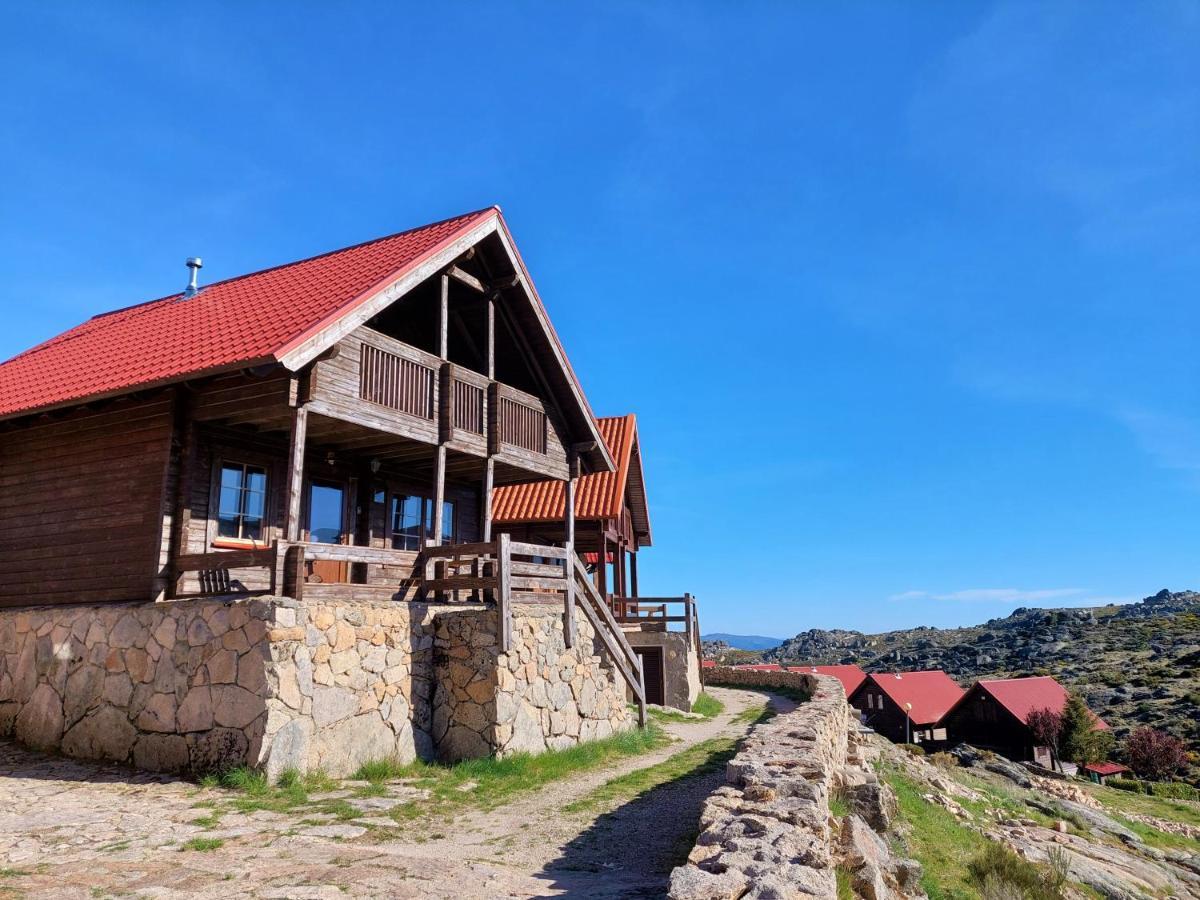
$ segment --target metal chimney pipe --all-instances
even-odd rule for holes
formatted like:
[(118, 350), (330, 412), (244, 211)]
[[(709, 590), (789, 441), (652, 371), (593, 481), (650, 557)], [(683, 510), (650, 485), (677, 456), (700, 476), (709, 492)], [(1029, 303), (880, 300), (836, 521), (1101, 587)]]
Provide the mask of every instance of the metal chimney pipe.
[(198, 273), (203, 264), (201, 257), (190, 257), (186, 259), (186, 265), (190, 270), (190, 276), (188, 285), (183, 294), (184, 298), (188, 298), (193, 296), (199, 292), (198, 281)]

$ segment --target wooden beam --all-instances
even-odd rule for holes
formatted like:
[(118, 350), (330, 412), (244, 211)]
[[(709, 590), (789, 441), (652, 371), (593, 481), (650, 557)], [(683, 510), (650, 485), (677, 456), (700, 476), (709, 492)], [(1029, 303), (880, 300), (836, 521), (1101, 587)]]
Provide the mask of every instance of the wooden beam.
[(481, 293), (486, 293), (487, 289), (481, 281), (455, 265), (448, 269), (447, 274), (466, 285)]
[(176, 395), (174, 443), (178, 440), (178, 465), (169, 548), (169, 561), (170, 569), (167, 585), (167, 599), (177, 597), (182, 591), (183, 578), (177, 568), (177, 560), (186, 550), (186, 540), (191, 518), (191, 507), (190, 503), (193, 475), (196, 464), (196, 429), (193, 414), (192, 393), (183, 387), (179, 387)]
[(576, 634), (575, 601), (574, 543), (575, 539), (575, 490), (579, 467), (577, 455), (572, 454), (569, 461), (569, 474), (564, 483), (565, 547), (567, 558), (567, 574), (564, 601), (565, 606), (564, 629), (565, 644), (569, 648), (574, 646)]
[(638, 557), (637, 553), (633, 553), (630, 557), (631, 596), (636, 599), (639, 595), (638, 580), (637, 561)]
[(442, 541), (443, 525), (443, 512), (445, 493), (446, 448), (444, 444), (437, 446), (436, 454), (434, 484), (432, 538), (427, 541), (433, 546), (440, 546)]
[(449, 279), (447, 275), (443, 275), (441, 279), (439, 329), (438, 342), (439, 355), (442, 360), (448, 360), (448, 313), (449, 291)]
[(286, 540), (291, 541), (299, 541), (300, 529), (301, 501), (303, 486), (304, 463), (308, 410), (306, 405), (298, 405), (293, 409), (289, 442), (289, 469), (285, 532)]
[(487, 322), (486, 327), (487, 331), (486, 366), (486, 373), (489, 380), (495, 380), (495, 295), (490, 295), (487, 299)]
[(607, 564), (606, 560), (608, 549), (608, 540), (603, 520), (598, 522), (599, 533), (598, 538), (597, 577), (597, 587), (601, 598), (607, 598), (608, 591), (607, 578)]
[(494, 485), (494, 473), (495, 463), (493, 458), (489, 456), (486, 461), (482, 491), (481, 516), (481, 535), (483, 543), (490, 542), (492, 538), (492, 496)]

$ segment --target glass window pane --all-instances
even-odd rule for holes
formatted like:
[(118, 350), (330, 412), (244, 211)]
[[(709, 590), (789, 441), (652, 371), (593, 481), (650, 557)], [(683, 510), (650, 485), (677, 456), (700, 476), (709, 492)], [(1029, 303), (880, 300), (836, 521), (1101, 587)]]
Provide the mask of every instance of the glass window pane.
[(243, 521), (242, 534), (243, 538), (258, 540), (262, 538), (262, 522), (261, 518), (248, 518)]
[(453, 501), (444, 501), (443, 507), (442, 539), (443, 543), (453, 543), (455, 539), (455, 509)]
[(218, 535), (222, 537), (227, 537), (234, 538), (239, 537), (239, 520), (237, 516), (228, 517), (223, 514), (218, 518)]
[(221, 482), (222, 492), (228, 488), (236, 491), (241, 489), (243, 476), (243, 467), (239, 465), (237, 466), (223, 466), (221, 473)]
[(310, 493), (309, 528), (311, 541), (324, 543), (339, 543), (343, 532), (343, 508), (344, 490), (339, 486), (315, 484), (311, 486)]

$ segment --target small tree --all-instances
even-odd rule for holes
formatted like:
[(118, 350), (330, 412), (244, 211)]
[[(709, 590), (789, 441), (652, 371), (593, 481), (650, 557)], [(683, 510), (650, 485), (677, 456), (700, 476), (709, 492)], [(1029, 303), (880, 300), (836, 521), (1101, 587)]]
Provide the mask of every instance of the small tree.
[(1059, 749), (1062, 730), (1062, 717), (1060, 713), (1048, 708), (1040, 708), (1032, 711), (1028, 714), (1026, 722), (1037, 744), (1049, 747), (1051, 753), (1052, 767), (1057, 770), (1059, 766)]
[(1060, 739), (1061, 754), (1063, 758), (1082, 766), (1106, 759), (1113, 743), (1111, 735), (1097, 728), (1097, 720), (1087, 707), (1083, 699), (1076, 693), (1070, 694), (1061, 714), (1062, 728)]
[(1125, 751), (1131, 767), (1138, 775), (1155, 780), (1165, 779), (1186, 767), (1188, 762), (1187, 749), (1183, 741), (1167, 733), (1143, 726), (1134, 730), (1126, 740)]

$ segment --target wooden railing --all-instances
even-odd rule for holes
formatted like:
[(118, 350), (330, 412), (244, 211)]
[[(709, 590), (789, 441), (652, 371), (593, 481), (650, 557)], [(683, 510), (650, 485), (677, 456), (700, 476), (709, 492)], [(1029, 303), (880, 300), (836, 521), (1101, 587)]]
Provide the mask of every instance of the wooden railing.
[(695, 651), (700, 652), (700, 635), (696, 602), (692, 595), (686, 594), (681, 597), (631, 597), (609, 596), (608, 602), (616, 622), (622, 625), (638, 625), (648, 629), (660, 626), (662, 631), (668, 629), (671, 623), (681, 623)]
[(486, 377), (454, 365), (449, 365), (448, 392), (449, 424), (454, 431), (463, 432), (482, 437), (486, 434), (487, 417), (486, 400), (489, 381)]
[[(200, 553), (179, 554), (173, 562), (173, 599), (192, 595), (182, 593), (183, 576), (187, 573), (196, 571), (200, 587), (195, 596), (215, 596), (246, 593), (275, 593), (277, 586), (277, 575), (280, 549), (277, 541), (264, 547), (239, 550), (216, 550)], [(230, 576), (230, 570), (264, 568), (269, 569), (269, 586), (261, 589), (247, 589)]]
[(360, 397), (365, 400), (424, 419), (434, 419), (436, 373), (434, 369), (414, 359), (406, 358), (363, 342), (361, 346), (360, 379)]
[(544, 409), (539, 401), (527, 395), (521, 396), (511, 389), (506, 389), (499, 397), (499, 404), (496, 417), (496, 424), (498, 440), (503, 443), (538, 454), (547, 454), (547, 419)]

